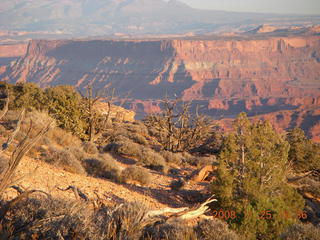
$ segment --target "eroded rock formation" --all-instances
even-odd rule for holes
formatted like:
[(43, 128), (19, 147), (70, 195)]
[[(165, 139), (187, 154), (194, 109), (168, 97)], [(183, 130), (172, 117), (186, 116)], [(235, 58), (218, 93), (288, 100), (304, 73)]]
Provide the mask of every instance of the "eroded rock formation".
[(252, 115), (258, 115), (265, 116), (269, 113), (269, 118), (280, 128), (287, 128), (297, 126), (303, 127), (310, 136), (319, 139), (320, 119), (318, 113), (320, 106), (320, 36), (316, 34), (310, 35), (281, 37), (274, 36), (256, 37), (252, 39), (237, 37), (224, 39), (202, 40), (183, 39), (175, 40), (132, 40), (50, 41), (30, 41), (26, 55), (10, 65), (2, 75), (0, 79), (15, 82), (24, 82), (29, 81), (36, 82), (42, 86), (65, 84), (70, 84), (82, 89), (89, 84), (93, 84), (95, 88), (114, 87), (120, 95), (130, 91), (130, 107), (140, 113), (160, 111), (161, 105), (160, 100), (167, 95), (170, 99), (180, 95), (186, 101), (193, 100), (195, 106), (200, 104), (202, 111), (218, 119), (236, 116), (240, 111), (245, 111)]

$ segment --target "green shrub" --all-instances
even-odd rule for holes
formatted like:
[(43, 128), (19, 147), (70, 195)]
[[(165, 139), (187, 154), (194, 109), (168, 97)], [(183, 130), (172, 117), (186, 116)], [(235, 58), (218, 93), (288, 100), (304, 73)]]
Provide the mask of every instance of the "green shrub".
[(86, 132), (87, 130), (87, 123), (83, 116), (85, 116), (84, 109), (82, 104), (82, 98), (80, 94), (71, 86), (55, 86), (57, 87), (46, 88), (45, 93), (47, 100), (46, 104), (49, 115), (53, 116), (56, 120), (58, 126), (64, 129), (73, 133), (81, 138), (87, 138)]
[[(285, 141), (284, 137), (276, 132), (268, 122), (261, 122), (251, 123), (248, 119), (246, 115), (241, 113), (235, 121), (234, 125), (235, 131), (229, 134), (224, 141), (221, 152), (218, 157), (219, 163), (217, 174), (217, 179), (212, 184), (212, 192), (216, 195), (218, 200), (215, 207), (220, 209), (229, 210), (234, 210), (237, 214), (238, 218), (228, 220), (230, 226), (248, 239), (275, 239), (289, 225), (297, 221), (297, 219), (285, 218), (278, 213), (289, 212), (297, 212), (303, 209), (304, 205), (304, 201), (294, 188), (287, 183), (287, 170), (289, 165), (288, 158), (289, 144)], [(266, 220), (260, 218), (264, 211), (270, 211), (271, 218)]]
[(127, 182), (132, 181), (136, 181), (144, 185), (148, 185), (151, 181), (151, 176), (150, 174), (145, 168), (137, 166), (131, 166), (133, 167), (129, 167), (122, 171), (121, 177), (122, 181)]
[(289, 160), (292, 161), (295, 172), (304, 172), (311, 171), (320, 172), (320, 163), (319, 159), (320, 151), (320, 145), (313, 142), (307, 139), (303, 131), (303, 130), (296, 128), (288, 132), (287, 139), (290, 145), (289, 156)]
[(73, 173), (82, 174), (86, 174), (86, 173), (80, 162), (70, 151), (53, 147), (50, 147), (47, 149), (43, 151), (41, 159), (42, 159), (46, 162), (55, 166), (62, 168), (66, 171)]

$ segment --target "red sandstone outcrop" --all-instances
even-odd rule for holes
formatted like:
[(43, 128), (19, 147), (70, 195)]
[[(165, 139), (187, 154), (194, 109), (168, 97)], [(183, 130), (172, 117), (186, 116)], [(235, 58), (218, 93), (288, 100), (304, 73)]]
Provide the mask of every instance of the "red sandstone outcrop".
[(24, 43), (26, 44), (12, 44), (0, 45), (0, 58), (19, 57), (25, 55), (27, 48), (28, 44)]
[[(278, 112), (289, 111), (283, 118), (278, 117), (274, 123), (281, 128), (287, 128), (295, 126), (301, 126), (312, 136), (317, 140), (320, 119), (318, 115), (313, 112), (320, 108), (320, 36), (308, 34), (303, 36), (269, 37), (249, 40), (245, 38), (206, 40), (134, 40), (48, 41), (32, 41), (29, 45), (26, 55), (7, 68), (5, 72), (0, 76), (1, 80), (17, 82), (33, 81), (38, 83), (42, 86), (62, 84), (69, 84), (74, 85), (81, 89), (92, 83), (96, 88), (113, 87), (121, 93), (130, 92), (131, 107), (139, 112), (160, 112), (160, 101), (166, 94), (170, 99), (180, 95), (186, 101), (193, 100), (195, 105), (200, 105), (205, 112), (217, 118), (235, 117), (240, 111), (246, 111), (251, 115), (260, 115)], [(305, 122), (300, 124), (294, 115), (296, 110), (302, 113), (302, 109)]]

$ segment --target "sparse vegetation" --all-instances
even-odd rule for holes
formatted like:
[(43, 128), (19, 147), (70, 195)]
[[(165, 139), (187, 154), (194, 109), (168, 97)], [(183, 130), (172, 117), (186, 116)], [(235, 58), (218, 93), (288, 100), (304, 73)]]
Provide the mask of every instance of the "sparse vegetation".
[(197, 230), (199, 238), (199, 239), (206, 240), (236, 240), (240, 239), (237, 234), (233, 231), (229, 229), (228, 225), (224, 222), (218, 219), (213, 219), (215, 220), (204, 220), (198, 223)]
[(82, 174), (86, 174), (86, 173), (79, 160), (69, 151), (64, 149), (60, 149), (55, 147), (48, 147), (50, 148), (44, 150), (42, 153), (41, 159), (48, 163), (61, 168), (69, 172), (74, 173)]
[(145, 168), (137, 166), (131, 166), (133, 167), (129, 167), (123, 170), (121, 174), (121, 180), (128, 183), (133, 182), (138, 182), (142, 184), (142, 185), (146, 185), (150, 184), (151, 180), (151, 176), (149, 172)]
[(98, 150), (96, 146), (93, 142), (88, 142), (86, 141), (82, 143), (82, 147), (84, 151), (88, 154), (89, 154), (93, 155), (98, 154)]
[(212, 131), (212, 125), (206, 117), (202, 116), (197, 113), (196, 116), (192, 117), (190, 111), (190, 103), (180, 103), (179, 99), (172, 101), (165, 99), (163, 103), (164, 107), (163, 113), (160, 115), (148, 115), (144, 122), (151, 129), (150, 134), (154, 135), (157, 139), (162, 145), (164, 149), (172, 152), (189, 151), (205, 143), (210, 136), (210, 132)]
[(285, 232), (281, 234), (280, 239), (283, 240), (316, 240), (320, 239), (320, 228), (318, 227), (316, 227), (311, 224), (304, 224), (300, 223), (298, 224), (294, 224), (290, 226), (289, 227)]
[(120, 175), (121, 171), (117, 164), (115, 159), (109, 154), (102, 154), (104, 155), (100, 155), (96, 158), (92, 158), (84, 159), (82, 162), (88, 174), (95, 177), (102, 178), (110, 179), (119, 182), (121, 181), (121, 177)]
[[(302, 130), (296, 129), (289, 132), (286, 137), (275, 132), (268, 122), (250, 122), (244, 113), (238, 116), (234, 125), (234, 131), (223, 135), (212, 131), (212, 127), (204, 117), (190, 115), (188, 104), (182, 104), (181, 110), (177, 102), (165, 101), (165, 110), (163, 114), (150, 116), (143, 122), (137, 121), (131, 123), (114, 121), (102, 122), (97, 121), (94, 111), (87, 115), (83, 115), (86, 109), (93, 107), (90, 102), (93, 98), (84, 99), (72, 87), (62, 86), (42, 90), (33, 84), (23, 84), (17, 85), (1, 84), (0, 91), (3, 91), (3, 86), (10, 90), (10, 100), (1, 101), (0, 126), (1, 142), (0, 157), (0, 195), (13, 184), (15, 172), (23, 156), (34, 146), (29, 155), (72, 173), (113, 180), (116, 183), (140, 183), (143, 187), (124, 184), (120, 187), (135, 189), (156, 198), (163, 191), (186, 202), (185, 197), (197, 199), (196, 204), (209, 192), (201, 192), (197, 189), (187, 190), (183, 189), (191, 178), (188, 174), (205, 166), (211, 167), (216, 173), (217, 177), (210, 186), (213, 193), (218, 200), (212, 207), (224, 210), (234, 210), (237, 214), (237, 219), (228, 219), (224, 222), (217, 220), (202, 220), (193, 226), (189, 225), (177, 215), (150, 215), (150, 211), (138, 203), (128, 203), (106, 208), (99, 195), (97, 201), (89, 198), (82, 201), (68, 201), (53, 197), (40, 191), (19, 192), (18, 197), (11, 202), (0, 198), (0, 235), (8, 239), (128, 239), (190, 239), (237, 240), (240, 235), (246, 239), (319, 239), (319, 228), (308, 224), (300, 224), (296, 218), (288, 219), (279, 217), (276, 213), (285, 211), (294, 212), (302, 210), (304, 206), (302, 195), (310, 194), (315, 198), (319, 198), (319, 161), (320, 147), (306, 138)], [(148, 189), (149, 184), (159, 177), (166, 178), (166, 188), (171, 179), (170, 189)], [(151, 170), (167, 174), (169, 167), (175, 168), (176, 179), (172, 181), (172, 175), (164, 176)], [(317, 219), (316, 212), (307, 205), (304, 210), (312, 212), (306, 221)], [(261, 219), (262, 211), (270, 211), (271, 219)], [(292, 176), (294, 188), (288, 182), (287, 178), (289, 171)], [(83, 106), (84, 100), (88, 101), (87, 108)], [(207, 210), (203, 208), (198, 213), (203, 214)]]

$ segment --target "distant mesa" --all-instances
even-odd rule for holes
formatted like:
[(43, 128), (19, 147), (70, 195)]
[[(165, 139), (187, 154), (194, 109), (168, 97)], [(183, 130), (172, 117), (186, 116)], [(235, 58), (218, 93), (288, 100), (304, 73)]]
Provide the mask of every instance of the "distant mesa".
[(253, 34), (262, 33), (268, 33), (276, 31), (278, 28), (276, 27), (264, 24), (263, 24), (252, 30), (248, 31), (248, 33), (255, 33)]
[[(250, 116), (268, 116), (273, 123), (282, 129), (298, 126), (303, 128), (309, 136), (319, 140), (320, 133), (320, 62), (320, 37), (318, 33), (310, 34), (310, 28), (290, 30), (285, 28), (268, 33), (252, 34), (232, 36), (202, 36), (166, 39), (86, 40), (35, 40), (30, 42), (26, 54), (15, 60), (1, 70), (0, 80), (15, 82), (36, 82), (42, 87), (65, 84), (73, 85), (83, 91), (90, 83), (96, 89), (102, 89), (108, 86), (116, 89), (120, 96), (125, 96), (130, 93), (125, 106), (137, 112), (138, 118), (147, 113), (160, 112), (162, 100), (166, 95), (170, 98), (181, 97), (186, 101), (193, 101), (193, 109), (201, 105), (201, 112), (217, 119), (233, 118), (242, 111), (246, 111)], [(263, 26), (256, 31), (272, 31), (272, 27)], [(135, 117), (128, 111), (128, 119)]]

